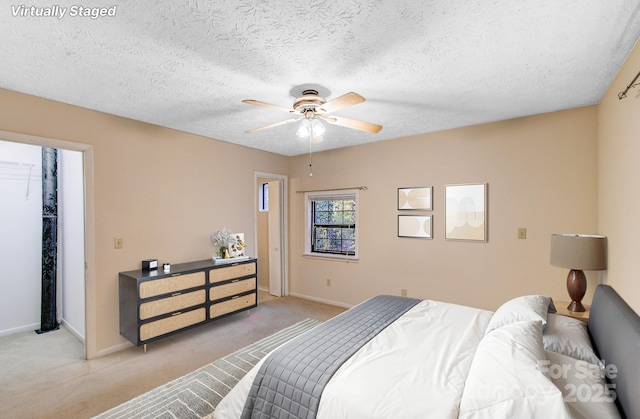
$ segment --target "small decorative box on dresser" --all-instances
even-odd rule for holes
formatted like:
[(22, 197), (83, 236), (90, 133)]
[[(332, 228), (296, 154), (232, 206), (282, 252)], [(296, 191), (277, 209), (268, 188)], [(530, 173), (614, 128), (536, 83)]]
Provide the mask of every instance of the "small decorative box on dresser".
[(120, 317), (120, 333), (134, 344), (143, 346), (146, 354), (146, 344), (163, 337), (213, 320), (220, 317), (257, 307), (257, 259), (250, 259), (217, 266), (209, 260), (172, 265), (171, 272), (137, 270), (119, 273)]

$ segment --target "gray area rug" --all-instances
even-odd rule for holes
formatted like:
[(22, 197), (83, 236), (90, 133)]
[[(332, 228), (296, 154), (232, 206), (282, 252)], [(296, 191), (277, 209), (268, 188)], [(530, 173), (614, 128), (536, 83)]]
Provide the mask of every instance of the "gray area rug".
[(146, 393), (95, 417), (94, 419), (128, 419), (132, 418), (141, 419), (207, 418), (211, 416), (218, 403), (243, 376), (262, 358), (268, 353), (285, 342), (321, 323), (312, 319), (306, 319), (194, 371)]

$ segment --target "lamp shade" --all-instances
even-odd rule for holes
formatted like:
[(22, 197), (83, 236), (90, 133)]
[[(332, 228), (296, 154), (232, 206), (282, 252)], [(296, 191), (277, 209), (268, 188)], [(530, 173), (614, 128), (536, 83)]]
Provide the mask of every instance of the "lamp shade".
[(579, 234), (552, 234), (551, 238), (550, 255), (550, 265), (576, 270), (604, 270), (607, 268), (606, 253), (606, 236)]

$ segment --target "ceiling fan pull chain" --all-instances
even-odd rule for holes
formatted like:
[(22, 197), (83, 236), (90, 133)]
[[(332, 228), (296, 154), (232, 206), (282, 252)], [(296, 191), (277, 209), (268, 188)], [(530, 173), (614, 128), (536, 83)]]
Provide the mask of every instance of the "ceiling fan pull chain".
[(311, 151), (312, 144), (312, 140), (313, 136), (311, 132), (309, 135), (309, 177), (313, 177), (312, 166), (312, 149)]

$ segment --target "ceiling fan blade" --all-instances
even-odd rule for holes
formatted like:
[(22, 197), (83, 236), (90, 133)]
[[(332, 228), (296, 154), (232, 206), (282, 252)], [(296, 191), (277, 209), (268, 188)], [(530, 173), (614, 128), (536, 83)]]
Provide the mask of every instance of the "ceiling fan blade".
[(319, 115), (322, 119), (331, 124), (337, 125), (349, 128), (363, 131), (371, 133), (378, 133), (383, 127), (380, 125), (367, 122), (363, 121), (355, 120), (337, 116), (323, 116)]
[(358, 94), (354, 92), (349, 92), (337, 98), (331, 100), (319, 107), (327, 113), (330, 113), (347, 107), (361, 103), (365, 101), (365, 98)]
[(289, 113), (293, 113), (296, 112), (292, 109), (280, 106), (267, 103), (261, 101), (246, 99), (248, 100), (242, 100), (243, 103), (251, 104), (253, 105), (265, 107), (282, 111)]
[(272, 124), (258, 128), (246, 131), (246, 133), (253, 133), (261, 131), (279, 126), (289, 124), (300, 120), (304, 117), (299, 117), (301, 118), (290, 119)]

